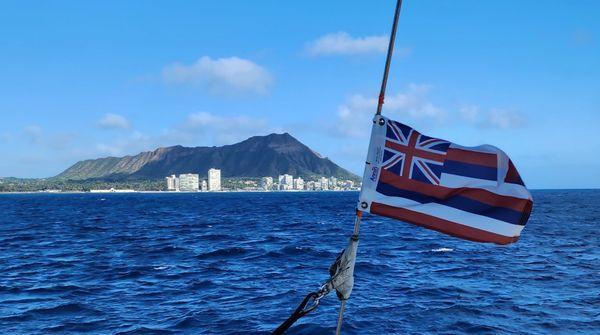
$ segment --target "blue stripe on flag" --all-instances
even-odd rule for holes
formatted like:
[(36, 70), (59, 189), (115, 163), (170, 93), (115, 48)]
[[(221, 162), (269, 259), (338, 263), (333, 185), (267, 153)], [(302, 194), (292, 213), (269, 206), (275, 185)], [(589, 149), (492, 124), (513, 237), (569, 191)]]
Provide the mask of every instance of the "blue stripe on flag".
[(396, 197), (401, 197), (421, 203), (435, 203), (478, 215), (484, 216), (517, 225), (524, 225), (522, 219), (523, 213), (508, 208), (491, 206), (487, 204), (471, 199), (457, 195), (446, 199), (439, 199), (416, 192), (399, 189), (391, 185), (379, 181), (377, 188), (377, 192), (387, 196)]
[(491, 180), (497, 180), (497, 169), (494, 167), (489, 167), (461, 162), (450, 160), (445, 160), (442, 173), (458, 175), (473, 178)]

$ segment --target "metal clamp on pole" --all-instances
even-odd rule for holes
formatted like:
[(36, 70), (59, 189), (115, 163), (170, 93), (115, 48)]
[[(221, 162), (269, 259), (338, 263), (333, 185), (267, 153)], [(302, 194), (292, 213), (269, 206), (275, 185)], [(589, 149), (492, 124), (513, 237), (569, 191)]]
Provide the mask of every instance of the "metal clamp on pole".
[(362, 212), (357, 210), (353, 233), (349, 240), (348, 246), (337, 259), (330, 269), (330, 273), (335, 272), (335, 276), (332, 276), (334, 286), (336, 290), (337, 297), (341, 302), (336, 329), (336, 334), (340, 335), (343, 319), (343, 314), (345, 309), (346, 303), (350, 296), (354, 285), (354, 271), (359, 238), (360, 225), (362, 216)]
[[(283, 322), (279, 327), (272, 332), (273, 335), (278, 335), (282, 334), (294, 324), (299, 319), (314, 310), (319, 306), (320, 300), (330, 293), (334, 288), (338, 297), (344, 304), (349, 297), (353, 287), (354, 279), (353, 275), (358, 243), (358, 231), (362, 212), (357, 211), (354, 232), (349, 241), (348, 247), (341, 252), (329, 269), (330, 278), (315, 292), (309, 293), (298, 306), (288, 319)], [(307, 306), (312, 299), (312, 305)]]

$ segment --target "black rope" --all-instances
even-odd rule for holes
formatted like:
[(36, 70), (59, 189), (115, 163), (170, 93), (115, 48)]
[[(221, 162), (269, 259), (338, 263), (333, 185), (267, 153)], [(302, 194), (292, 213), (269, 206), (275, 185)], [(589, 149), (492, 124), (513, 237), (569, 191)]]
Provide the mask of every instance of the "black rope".
[[(319, 295), (315, 292), (311, 292), (306, 296), (289, 318), (282, 323), (279, 327), (272, 332), (273, 335), (280, 335), (284, 333), (288, 329), (299, 319), (307, 314), (313, 310), (318, 306), (318, 300), (315, 300)], [(316, 302), (307, 309), (305, 309), (307, 304), (312, 298)]]

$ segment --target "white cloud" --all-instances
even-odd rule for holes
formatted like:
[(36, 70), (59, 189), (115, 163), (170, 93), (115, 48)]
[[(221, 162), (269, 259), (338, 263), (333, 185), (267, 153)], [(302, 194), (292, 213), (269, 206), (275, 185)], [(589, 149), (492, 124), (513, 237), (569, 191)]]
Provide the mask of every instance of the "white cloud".
[(131, 124), (124, 116), (116, 114), (108, 113), (103, 116), (98, 122), (99, 126), (106, 129), (131, 129)]
[[(423, 85), (411, 84), (405, 92), (400, 92), (385, 98), (384, 111), (386, 116), (401, 121), (408, 121), (419, 124), (442, 124), (446, 119), (446, 112), (429, 100), (428, 95), (431, 87), (427, 85)], [(370, 122), (376, 110), (377, 104), (377, 97), (366, 97), (361, 94), (357, 94), (350, 97), (346, 103), (339, 107), (338, 112), (338, 116), (337, 129), (340, 134), (348, 136), (357, 137), (367, 136), (370, 130)]]
[(525, 119), (519, 113), (514, 110), (508, 109), (492, 109), (489, 114), (487, 120), (487, 125), (497, 128), (502, 129), (506, 129), (517, 128), (523, 126), (525, 122)]
[(226, 95), (246, 93), (266, 94), (273, 81), (271, 74), (264, 68), (253, 62), (242, 58), (234, 57), (213, 59), (209, 57), (205, 56), (190, 65), (185, 65), (177, 63), (167, 66), (163, 71), (163, 78), (166, 83), (175, 84), (187, 84), (196, 85), (208, 89), (209, 93), (220, 95)]
[(462, 120), (472, 125), (482, 128), (511, 129), (520, 127), (525, 124), (525, 118), (515, 110), (511, 109), (507, 109), (493, 108), (488, 111), (482, 111), (480, 107), (472, 105), (470, 106), (464, 106), (459, 109), (459, 114)]
[[(310, 43), (306, 46), (306, 50), (309, 54), (314, 56), (325, 55), (355, 55), (362, 54), (385, 53), (388, 47), (389, 39), (387, 35), (360, 37), (353, 37), (345, 32), (338, 32), (325, 35)], [(405, 54), (411, 51), (406, 48), (398, 48), (397, 52), (400, 54)]]

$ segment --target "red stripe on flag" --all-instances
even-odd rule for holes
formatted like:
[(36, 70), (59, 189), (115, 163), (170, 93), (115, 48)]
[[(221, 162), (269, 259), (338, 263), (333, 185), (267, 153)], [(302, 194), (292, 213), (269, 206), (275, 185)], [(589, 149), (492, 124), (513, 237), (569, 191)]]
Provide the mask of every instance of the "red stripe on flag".
[(446, 159), (466, 163), (496, 168), (498, 164), (497, 163), (497, 155), (492, 153), (486, 153), (455, 148), (448, 148), (446, 155)]
[(416, 192), (442, 200), (455, 196), (461, 196), (484, 203), (491, 206), (508, 208), (520, 212), (524, 212), (531, 211), (532, 202), (528, 199), (524, 199), (503, 195), (499, 195), (483, 189), (462, 187), (463, 188), (451, 188), (438, 185), (434, 185), (399, 176), (385, 169), (381, 169), (379, 181), (391, 185), (399, 189)]
[(505, 182), (517, 184), (524, 185), (524, 184), (517, 170), (511, 160), (509, 158), (508, 166), (508, 170), (505, 178)]
[[(385, 145), (387, 147), (403, 153), (408, 153), (411, 155), (417, 155), (418, 157), (427, 159), (440, 162), (443, 162), (444, 158), (444, 155), (423, 150), (414, 148), (414, 144), (413, 142), (412, 147), (399, 144), (386, 140)], [(415, 153), (415, 151), (418, 152), (419, 153)]]
[(417, 212), (403, 208), (394, 207), (374, 202), (372, 202), (370, 209), (371, 213), (397, 219), (420, 226), (460, 238), (476, 242), (489, 242), (503, 245), (512, 243), (517, 241), (520, 237), (508, 237), (479, 229), (438, 218), (430, 215)]

